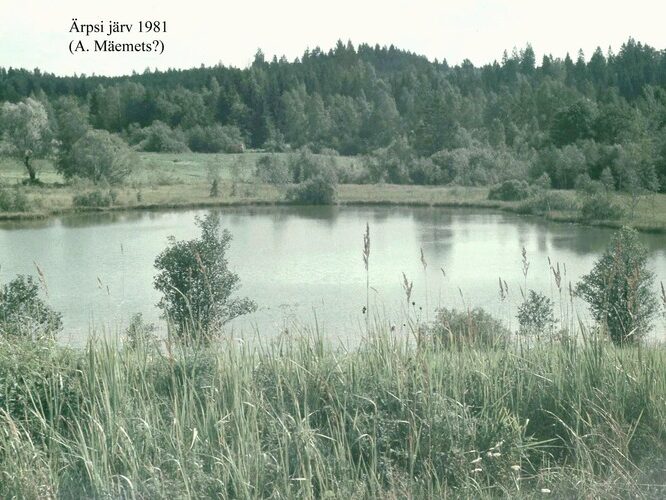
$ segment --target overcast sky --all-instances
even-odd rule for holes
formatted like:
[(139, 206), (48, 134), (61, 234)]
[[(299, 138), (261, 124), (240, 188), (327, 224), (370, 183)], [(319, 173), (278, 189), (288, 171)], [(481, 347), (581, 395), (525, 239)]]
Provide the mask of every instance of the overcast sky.
[[(91, 0), (0, 0), (0, 66), (34, 68), (59, 74), (125, 74), (150, 68), (185, 68), (219, 63), (245, 68), (260, 47), (268, 57), (286, 55), (289, 60), (299, 57), (307, 47), (329, 49), (340, 39), (354, 43), (393, 44), (400, 48), (456, 64), (467, 58), (477, 65), (501, 59), (503, 50), (531, 43), (540, 59), (544, 52), (563, 57), (568, 51), (574, 56), (581, 47), (588, 58), (596, 46), (619, 48), (630, 36), (660, 49), (666, 48), (666, 2), (657, 0), (635, 0), (628, 2), (569, 0), (440, 0), (382, 1), (349, 0), (323, 1), (311, 0), (188, 0), (183, 2), (124, 0), (99, 2), (95, 6)], [(85, 37), (69, 32), (73, 18), (85, 23), (115, 20), (136, 25), (139, 20), (166, 20), (168, 33), (160, 36), (166, 49), (163, 55), (94, 53), (71, 55), (68, 50), (70, 40), (80, 38), (87, 42), (109, 38), (104, 35)], [(113, 36), (114, 41), (151, 42), (156, 36), (133, 33), (128, 36)]]

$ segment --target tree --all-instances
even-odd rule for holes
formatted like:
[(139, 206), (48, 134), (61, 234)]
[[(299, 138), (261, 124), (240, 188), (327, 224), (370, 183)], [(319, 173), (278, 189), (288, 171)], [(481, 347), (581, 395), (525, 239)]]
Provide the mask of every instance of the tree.
[[(256, 311), (256, 304), (248, 298), (237, 298), (231, 297), (240, 286), (240, 278), (229, 269), (225, 255), (232, 237), (228, 230), (221, 230), (219, 213), (210, 213), (204, 219), (196, 217), (196, 224), (201, 230), (201, 237), (187, 241), (176, 241), (174, 237), (169, 237), (169, 246), (156, 257), (155, 268), (159, 271), (154, 280), (154, 287), (164, 295), (158, 305), (177, 333), (182, 339), (209, 342), (222, 325), (239, 316)], [(196, 339), (187, 335), (195, 335)]]
[(4, 124), (0, 138), (0, 150), (23, 161), (28, 172), (31, 183), (37, 182), (37, 172), (32, 162), (33, 158), (45, 158), (52, 150), (52, 134), (46, 109), (43, 104), (33, 98), (28, 98), (16, 104), (5, 102), (0, 110), (0, 123)]
[(58, 164), (58, 171), (68, 179), (76, 176), (89, 179), (96, 183), (104, 181), (114, 184), (122, 182), (131, 172), (132, 158), (131, 152), (126, 143), (120, 138), (102, 130), (90, 130), (74, 144), (72, 148), (70, 161), (65, 164)]
[(61, 314), (53, 310), (40, 298), (38, 285), (31, 276), (18, 275), (15, 279), (0, 288), (0, 335), (11, 336), (30, 337), (34, 339), (49, 338), (54, 337), (62, 328)]
[(551, 299), (541, 293), (530, 290), (527, 296), (519, 307), (517, 317), (520, 327), (519, 332), (524, 335), (529, 335), (552, 334), (556, 322), (553, 313), (553, 304)]
[(605, 327), (613, 342), (620, 345), (635, 343), (639, 340), (650, 330), (652, 320), (657, 312), (658, 306), (654, 288), (655, 276), (647, 267), (647, 250), (640, 242), (636, 231), (628, 228), (624, 228), (615, 234), (605, 252), (595, 264), (591, 272), (583, 277), (576, 287), (576, 293), (588, 302), (593, 317), (597, 322)]

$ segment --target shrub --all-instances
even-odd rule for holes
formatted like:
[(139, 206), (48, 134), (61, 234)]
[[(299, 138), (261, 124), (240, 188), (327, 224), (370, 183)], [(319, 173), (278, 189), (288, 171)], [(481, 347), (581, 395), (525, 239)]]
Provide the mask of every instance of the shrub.
[(12, 190), (0, 188), (0, 211), (13, 212), (24, 212), (29, 210), (29, 202), (27, 197), (18, 187)]
[(518, 212), (526, 214), (541, 214), (553, 211), (574, 211), (578, 209), (575, 200), (560, 193), (547, 191), (542, 191), (537, 193), (521, 203), (518, 208)]
[(130, 349), (134, 350), (142, 347), (147, 348), (156, 346), (157, 344), (156, 326), (152, 323), (147, 323), (144, 321), (142, 313), (137, 313), (132, 316), (129, 325), (125, 332), (125, 345)]
[(132, 162), (132, 155), (127, 145), (122, 139), (103, 130), (90, 130), (73, 144), (69, 161), (57, 165), (58, 171), (68, 179), (79, 177), (89, 179), (95, 183), (106, 182), (113, 184), (122, 182), (131, 172)]
[(486, 347), (496, 347), (504, 344), (510, 335), (509, 330), (503, 324), (481, 308), (476, 308), (466, 311), (442, 308), (438, 310), (436, 318), (426, 329), (427, 333), (431, 338), (435, 346), (446, 347), (461, 347), (465, 345), (470, 345)]
[(134, 131), (130, 135), (130, 141), (133, 143), (138, 143), (138, 147), (140, 151), (155, 152), (183, 153), (190, 151), (185, 141), (185, 137), (182, 131), (172, 129), (166, 124), (160, 121), (155, 121), (148, 127)]
[(584, 200), (581, 209), (581, 215), (583, 219), (587, 221), (598, 220), (616, 220), (621, 219), (624, 215), (624, 211), (621, 207), (614, 203), (609, 198), (602, 196), (587, 196)]
[(652, 320), (656, 314), (658, 307), (654, 286), (655, 276), (647, 267), (647, 250), (641, 243), (635, 230), (624, 228), (615, 234), (605, 252), (595, 264), (591, 272), (583, 277), (576, 287), (576, 293), (588, 302), (592, 315), (596, 321), (605, 326), (612, 340), (617, 344), (635, 343), (650, 330)]
[(98, 208), (110, 207), (114, 204), (117, 198), (117, 193), (111, 189), (108, 192), (104, 193), (99, 190), (96, 190), (91, 192), (74, 195), (73, 200), (73, 204), (75, 207)]
[(286, 197), (288, 201), (298, 204), (311, 205), (329, 205), (334, 203), (336, 195), (336, 184), (331, 176), (327, 176), (322, 173), (317, 176), (310, 178), (299, 184), (290, 188), (287, 192)]
[[(202, 219), (197, 217), (196, 224), (201, 230), (201, 237), (187, 241), (176, 241), (174, 237), (169, 237), (169, 246), (156, 257), (155, 266), (158, 272), (154, 280), (154, 286), (163, 296), (158, 305), (182, 339), (209, 342), (214, 334), (227, 322), (236, 317), (256, 310), (256, 304), (247, 298), (233, 298), (232, 294), (240, 287), (240, 281), (238, 275), (229, 270), (225, 255), (232, 236), (227, 230), (221, 230), (219, 213), (211, 213)], [(189, 334), (200, 338), (186, 338)]]
[(289, 183), (292, 180), (288, 165), (280, 159), (277, 155), (272, 154), (260, 157), (256, 162), (256, 175), (261, 181), (269, 184), (280, 185)]
[(337, 168), (337, 163), (334, 157), (324, 157), (315, 155), (307, 148), (301, 148), (298, 154), (291, 156), (288, 166), (293, 182), (300, 183), (318, 176), (323, 176), (331, 179), (333, 183), (338, 183)]
[(31, 276), (18, 275), (15, 279), (0, 288), (0, 334), (6, 336), (28, 337), (33, 339), (52, 338), (61, 330), (62, 326), (61, 314), (51, 309), (39, 296), (39, 289), (37, 284)]
[(222, 126), (218, 124), (207, 126), (196, 126), (187, 131), (188, 140), (188, 144), (191, 150), (196, 152), (213, 153), (223, 152), (230, 153), (238, 153), (243, 151), (243, 140), (241, 132), (236, 126)]
[(526, 181), (513, 179), (505, 181), (501, 184), (490, 189), (488, 196), (488, 199), (492, 200), (511, 201), (516, 201), (523, 200), (529, 197), (531, 193), (530, 187)]
[(552, 334), (555, 324), (555, 319), (553, 313), (553, 303), (551, 299), (540, 293), (530, 290), (527, 297), (519, 307), (517, 317), (519, 324), (519, 333), (526, 335)]

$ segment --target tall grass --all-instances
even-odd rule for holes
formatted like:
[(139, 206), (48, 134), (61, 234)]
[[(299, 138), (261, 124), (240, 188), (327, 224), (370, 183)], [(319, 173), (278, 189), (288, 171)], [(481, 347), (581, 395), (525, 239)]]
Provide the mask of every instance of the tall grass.
[(666, 353), (663, 348), (617, 348), (588, 332), (583, 343), (568, 342), (487, 349), (473, 345), (444, 350), (435, 343), (408, 343), (377, 322), (367, 340), (353, 352), (329, 345), (316, 333), (280, 338), (272, 342), (227, 340), (214, 347), (195, 349), (172, 345), (165, 348), (143, 339), (130, 348), (113, 341), (92, 338), (83, 351), (29, 343), (0, 343), (0, 490), (1, 498), (188, 498), (341, 498), (528, 497), (550, 490), (555, 497), (657, 497), (666, 494)]

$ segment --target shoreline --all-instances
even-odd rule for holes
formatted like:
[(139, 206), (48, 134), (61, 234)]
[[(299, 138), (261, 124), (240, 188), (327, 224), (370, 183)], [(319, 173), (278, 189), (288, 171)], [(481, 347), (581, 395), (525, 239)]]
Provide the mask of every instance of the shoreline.
[[(246, 207), (288, 207), (323, 206), (321, 205), (300, 205), (281, 199), (232, 199), (223, 199), (199, 200), (176, 202), (158, 202), (114, 205), (107, 207), (63, 207), (44, 211), (18, 212), (0, 212), (0, 222), (14, 222), (49, 219), (55, 217), (91, 213), (111, 213), (116, 212), (185, 210), (203, 208)], [(386, 198), (369, 200), (357, 198), (345, 193), (344, 197), (331, 206), (344, 207), (412, 207), (435, 208), (465, 208), (504, 212), (550, 222), (576, 224), (584, 226), (618, 229), (624, 226), (626, 222), (605, 220), (593, 221), (585, 221), (575, 215), (556, 211), (542, 214), (527, 214), (522, 212), (515, 202), (504, 202), (492, 200), (474, 200), (456, 199), (448, 201), (438, 200), (395, 199)], [(666, 234), (666, 226), (636, 223), (631, 226), (640, 232), (655, 234)], [(399, 191), (407, 192), (410, 188), (425, 189), (433, 189), (429, 186), (405, 186), (391, 185)], [(345, 187), (362, 188), (369, 185), (341, 185), (343, 192)], [(452, 190), (457, 188), (440, 188)]]

